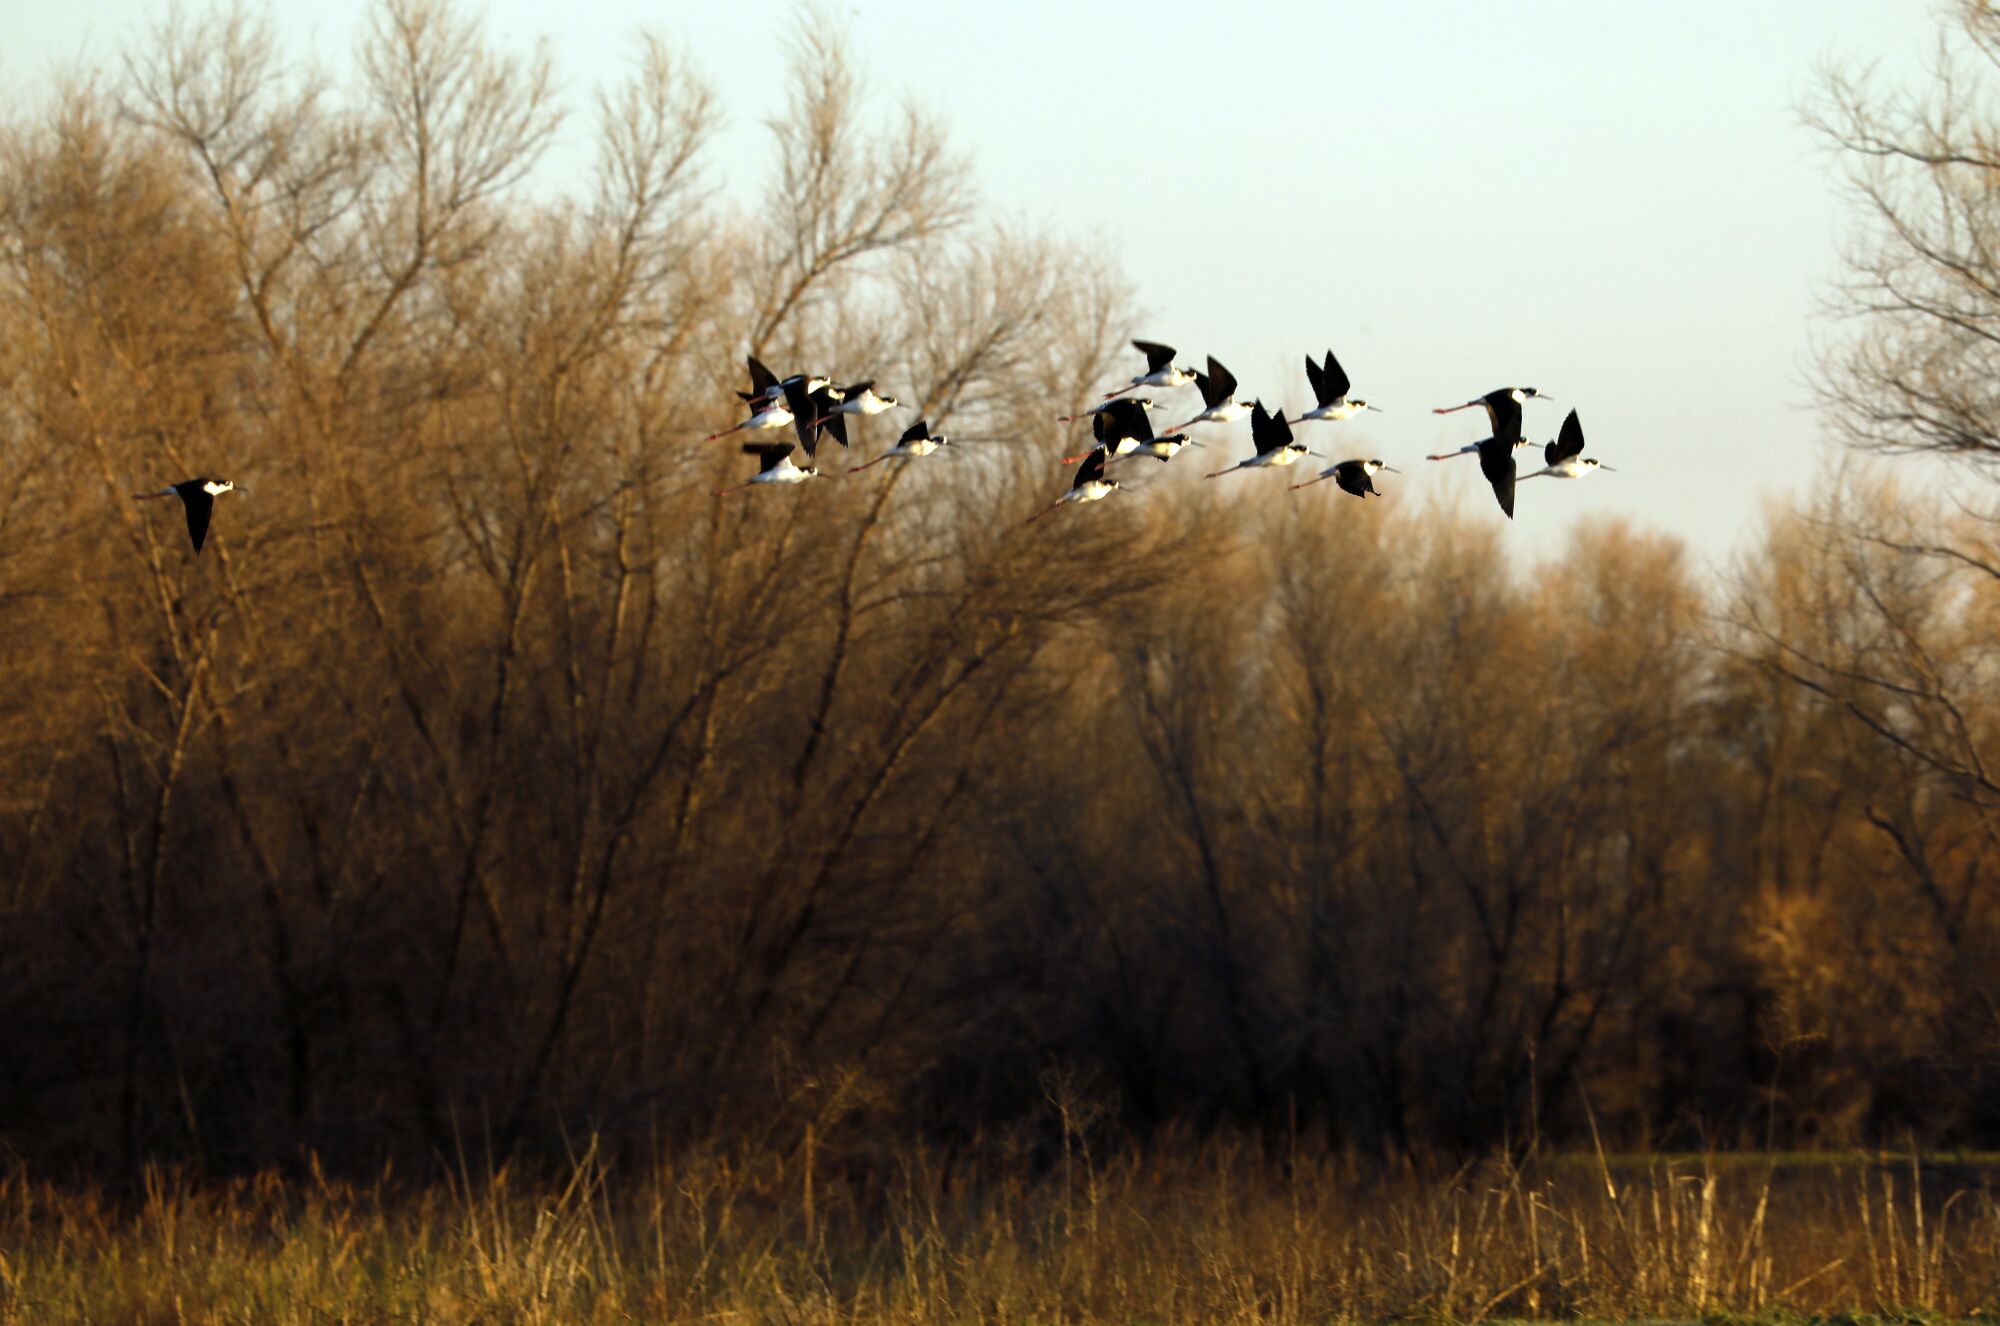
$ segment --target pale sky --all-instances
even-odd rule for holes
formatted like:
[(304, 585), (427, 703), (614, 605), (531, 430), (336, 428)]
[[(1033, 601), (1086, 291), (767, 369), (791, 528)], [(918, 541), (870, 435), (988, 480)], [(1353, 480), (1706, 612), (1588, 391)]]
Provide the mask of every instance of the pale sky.
[[(1511, 536), (1534, 555), (1557, 551), (1580, 514), (1605, 511), (1681, 535), (1703, 559), (1722, 561), (1758, 528), (1762, 499), (1812, 482), (1828, 452), (1805, 389), (1816, 293), (1838, 274), (1838, 245), (1851, 217), (1832, 162), (1798, 120), (1819, 62), (1879, 60), (1890, 75), (1913, 75), (1936, 44), (1937, 11), (1913, 0), (1787, 0), (1646, 4), (1561, 0), (1530, 4), (1376, 2), (936, 5), (907, 0), (849, 0), (824, 12), (845, 24), (879, 105), (908, 94), (941, 113), (1001, 213), (1102, 242), (1119, 258), (1146, 312), (1138, 334), (1177, 345), (1188, 363), (1212, 352), (1265, 401), (1309, 406), (1302, 357), (1334, 349), (1361, 395), (1388, 411), (1346, 424), (1307, 426), (1315, 449), (1387, 458), (1410, 493), (1452, 490), (1498, 520), (1472, 459), (1428, 466), (1420, 457), (1482, 437), (1477, 411), (1439, 417), (1429, 411), (1503, 385), (1537, 385), (1560, 403), (1528, 405), (1529, 434), (1546, 440), (1574, 405), (1596, 454), (1621, 473), (1523, 487)], [(587, 132), (590, 89), (623, 76), (632, 32), (650, 28), (693, 55), (730, 118), (709, 175), (747, 203), (757, 198), (770, 157), (765, 122), (785, 101), (782, 36), (800, 13), (790, 0), (675, 5), (657, 0), (487, 0), (489, 32), (517, 50), (547, 37), (573, 102), (572, 133)], [(164, 7), (150, 0), (16, 6), (0, 66), (18, 113), (60, 65), (105, 64)], [(275, 6), (301, 52), (342, 59), (367, 10), (365, 0)]]

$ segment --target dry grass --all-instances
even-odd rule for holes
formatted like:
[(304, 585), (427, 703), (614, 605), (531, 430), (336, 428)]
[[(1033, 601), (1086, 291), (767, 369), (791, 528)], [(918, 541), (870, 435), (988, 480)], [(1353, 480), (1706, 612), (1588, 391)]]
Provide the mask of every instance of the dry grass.
[(1079, 1144), (1030, 1178), (910, 1148), (884, 1176), (859, 1177), (799, 1156), (687, 1155), (644, 1174), (615, 1175), (589, 1154), (561, 1182), (537, 1186), (510, 1175), (411, 1194), (269, 1178), (204, 1188), (157, 1175), (133, 1208), (15, 1177), (0, 1186), (0, 1322), (586, 1322), (692, 1320), (819, 1322), (1182, 1322), (1676, 1317), (1799, 1312), (1961, 1319), (1990, 1312), (2000, 1296), (2000, 1208), (1975, 1171), (1954, 1174), (1907, 1160), (1780, 1169), (1662, 1162), (1636, 1171), (1571, 1159), (1532, 1171), (1496, 1162), (1432, 1180), (1321, 1154), (1272, 1157), (1244, 1144), (1215, 1143), (1095, 1162)]

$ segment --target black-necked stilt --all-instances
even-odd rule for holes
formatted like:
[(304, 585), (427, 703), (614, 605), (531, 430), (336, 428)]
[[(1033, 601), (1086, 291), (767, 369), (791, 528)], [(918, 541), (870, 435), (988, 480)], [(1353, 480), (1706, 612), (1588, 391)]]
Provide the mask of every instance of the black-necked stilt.
[(1162, 462), (1169, 461), (1182, 449), (1188, 446), (1199, 446), (1204, 445), (1190, 439), (1184, 432), (1175, 431), (1145, 439), (1139, 442), (1134, 452), (1128, 453), (1148, 455)]
[[(1452, 452), (1426, 455), (1425, 459), (1433, 461), (1445, 460), (1467, 455), (1478, 455), (1494, 439), (1488, 438), (1466, 445)], [(1511, 448), (1516, 449), (1532, 445), (1531, 441), (1524, 436), (1515, 436)]]
[(1104, 399), (1072, 415), (1058, 416), (1056, 421), (1064, 423), (1073, 422), (1089, 417), (1101, 416), (1105, 412), (1124, 407), (1127, 402), (1135, 405), (1142, 410), (1149, 411), (1153, 409), (1155, 404), (1150, 397), (1113, 397)]
[(752, 413), (750, 418), (730, 428), (708, 436), (706, 440), (711, 441), (742, 431), (763, 431), (782, 428), (792, 425), (796, 416), (782, 396), (775, 399), (764, 399), (750, 403)]
[(718, 497), (761, 484), (793, 484), (820, 476), (808, 455), (808, 467), (801, 469), (790, 459), (797, 445), (790, 442), (754, 442), (742, 444), (741, 450), (746, 454), (758, 456), (760, 460), (760, 472), (743, 483), (715, 491), (713, 495)]
[(1062, 458), (1063, 465), (1074, 464), (1101, 452), (1111, 459), (1136, 452), (1154, 437), (1148, 412), (1151, 403), (1143, 398), (1121, 398), (1106, 402), (1101, 409), (1091, 412), (1095, 446), (1092, 451)]
[(1577, 413), (1573, 408), (1567, 415), (1562, 425), (1557, 439), (1547, 444), (1544, 451), (1546, 467), (1520, 477), (1524, 479), (1543, 476), (1573, 479), (1584, 477), (1600, 469), (1616, 473), (1615, 469), (1593, 458), (1580, 457), (1586, 443)]
[[(1514, 445), (1523, 445), (1522, 408), (1527, 399), (1551, 399), (1534, 387), (1499, 388), (1457, 406), (1434, 408), (1433, 413), (1444, 414), (1477, 406), (1486, 409), (1493, 437), (1508, 440)], [(1458, 452), (1431, 458), (1441, 459), (1476, 449), (1470, 446)]]
[(944, 434), (933, 435), (929, 432), (927, 420), (920, 419), (903, 433), (894, 447), (875, 459), (855, 467), (849, 472), (859, 472), (892, 458), (922, 458), (951, 443), (949, 437)]
[(197, 555), (202, 549), (210, 523), (216, 497), (222, 493), (241, 490), (230, 480), (198, 477), (182, 481), (156, 492), (133, 495), (136, 500), (151, 500), (168, 496), (178, 496), (184, 504), (186, 520), (194, 551)]
[(1380, 495), (1372, 484), (1372, 476), (1377, 472), (1402, 473), (1379, 459), (1349, 459), (1323, 470), (1316, 478), (1290, 487), (1294, 490), (1309, 486), (1332, 478), (1340, 489), (1361, 498)]
[(1246, 416), (1251, 409), (1248, 405), (1236, 400), (1237, 379), (1211, 355), (1207, 359), (1208, 373), (1195, 372), (1194, 376), (1197, 388), (1202, 396), (1205, 408), (1196, 416), (1174, 427), (1176, 432), (1200, 423), (1230, 423)]
[(874, 391), (873, 381), (869, 380), (830, 390), (832, 400), (836, 402), (830, 412), (853, 416), (871, 416), (896, 407), (899, 403), (897, 397), (880, 395)]
[(1294, 439), (1288, 421), (1284, 419), (1282, 407), (1276, 414), (1268, 413), (1259, 399), (1253, 405), (1251, 416), (1252, 439), (1257, 451), (1252, 457), (1226, 469), (1203, 476), (1210, 479), (1245, 468), (1276, 467), (1288, 466), (1307, 455), (1318, 455)]
[(1192, 383), (1195, 379), (1194, 371), (1175, 366), (1172, 361), (1176, 352), (1173, 347), (1142, 340), (1135, 340), (1130, 343), (1147, 357), (1147, 373), (1133, 378), (1128, 385), (1106, 394), (1105, 399), (1109, 400), (1141, 387), (1175, 388)]
[(1092, 451), (1077, 471), (1070, 490), (1049, 507), (1031, 517), (1027, 523), (1031, 523), (1053, 512), (1065, 504), (1073, 502), (1086, 503), (1101, 500), (1120, 486), (1117, 481), (1105, 478), (1104, 473), (1107, 454), (1104, 449)]
[(1343, 421), (1365, 410), (1380, 410), (1361, 399), (1348, 397), (1350, 379), (1329, 348), (1323, 364), (1316, 364), (1310, 355), (1305, 358), (1307, 375), (1317, 405), (1291, 422), (1295, 424), (1318, 420)]

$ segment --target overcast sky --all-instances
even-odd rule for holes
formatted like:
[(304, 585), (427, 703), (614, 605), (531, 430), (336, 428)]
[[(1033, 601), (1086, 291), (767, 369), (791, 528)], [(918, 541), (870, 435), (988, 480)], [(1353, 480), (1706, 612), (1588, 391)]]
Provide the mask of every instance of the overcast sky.
[[(1762, 499), (1812, 481), (1826, 453), (1806, 392), (1815, 292), (1835, 276), (1848, 215), (1832, 163), (1798, 119), (1820, 63), (1879, 59), (1891, 75), (1917, 70), (1936, 42), (1936, 11), (1908, 0), (1766, 0), (1638, 5), (1572, 0), (1535, 4), (1361, 2), (1211, 5), (1052, 3), (970, 6), (851, 0), (821, 12), (846, 25), (872, 89), (886, 100), (908, 94), (943, 113), (998, 209), (1079, 237), (1099, 237), (1119, 257), (1147, 313), (1139, 333), (1227, 362), (1251, 394), (1308, 405), (1302, 356), (1334, 348), (1361, 395), (1388, 411), (1343, 425), (1311, 425), (1317, 449), (1387, 458), (1427, 491), (1456, 490), (1498, 518), (1470, 460), (1429, 467), (1420, 457), (1481, 437), (1476, 413), (1430, 414), (1504, 383), (1540, 386), (1561, 404), (1528, 406), (1528, 432), (1548, 438), (1574, 405), (1595, 453), (1622, 473), (1523, 489), (1514, 536), (1536, 553), (1556, 550), (1580, 513), (1606, 510), (1679, 533), (1704, 559), (1721, 560), (1758, 524)], [(782, 34), (801, 12), (787, 0), (675, 5), (655, 0), (490, 0), (482, 9), (500, 42), (520, 49), (546, 37), (578, 111), (595, 85), (621, 77), (636, 29), (651, 28), (690, 51), (719, 91), (730, 122), (710, 174), (747, 201), (756, 198), (768, 157), (765, 121), (785, 99)], [(16, 6), (0, 65), (17, 110), (63, 65), (106, 64), (164, 8), (150, 0)], [(340, 59), (364, 21), (365, 0), (275, 6), (300, 51)]]

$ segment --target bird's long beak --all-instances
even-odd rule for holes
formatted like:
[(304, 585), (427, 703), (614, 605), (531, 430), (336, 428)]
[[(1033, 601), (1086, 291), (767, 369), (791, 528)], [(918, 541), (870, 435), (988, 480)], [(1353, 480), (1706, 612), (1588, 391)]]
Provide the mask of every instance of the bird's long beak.
[(1608, 472), (1618, 472), (1615, 468), (1600, 462), (1598, 469)]
[(1364, 407), (1367, 410), (1375, 412), (1383, 412), (1381, 408), (1371, 404)]
[(1383, 472), (1390, 473), (1400, 474), (1403, 472), (1393, 467), (1385, 466), (1382, 467)]

